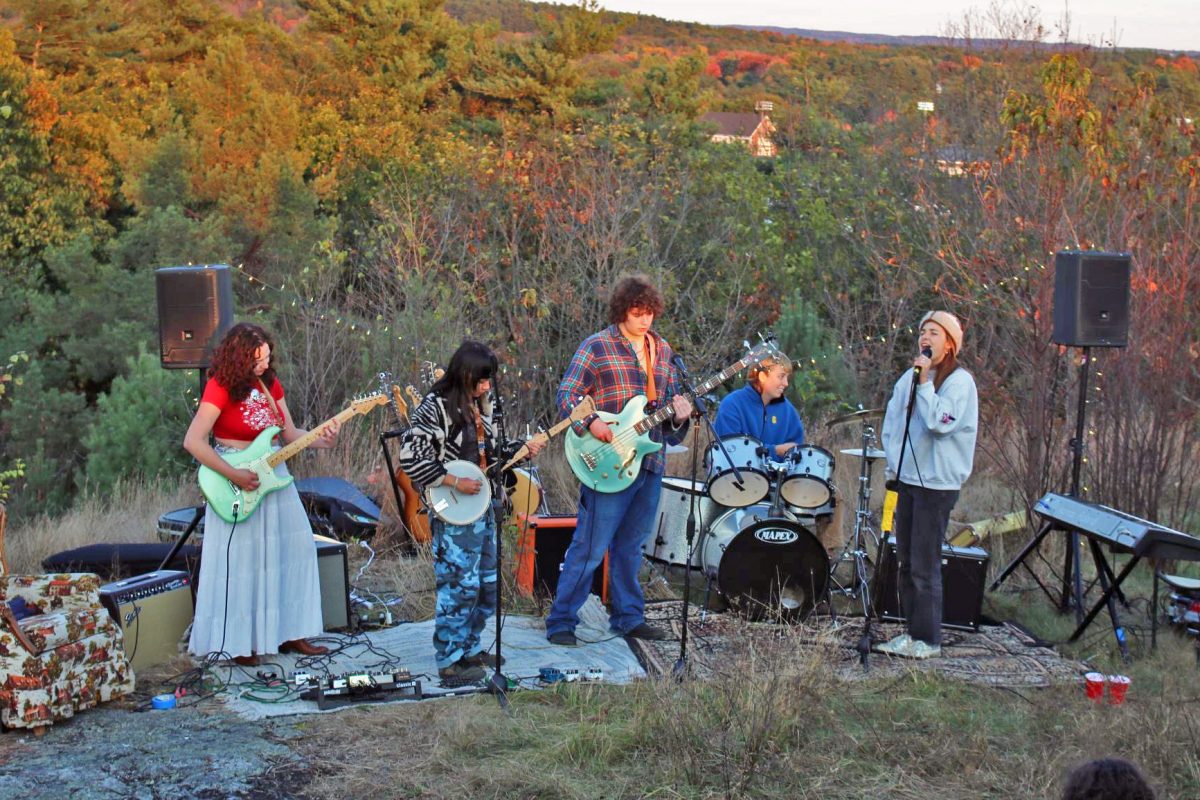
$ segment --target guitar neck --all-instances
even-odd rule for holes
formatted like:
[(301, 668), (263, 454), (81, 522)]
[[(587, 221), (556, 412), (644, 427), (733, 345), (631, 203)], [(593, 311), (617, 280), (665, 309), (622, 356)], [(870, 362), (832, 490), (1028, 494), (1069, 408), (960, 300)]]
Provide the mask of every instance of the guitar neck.
[[(720, 385), (746, 367), (749, 362), (743, 357), (720, 372), (712, 376), (694, 388), (694, 392), (682, 394), (690, 401), (697, 394), (703, 395)], [(673, 417), (674, 412), (671, 404), (666, 404), (636, 424), (635, 428), (639, 434), (643, 434)]]
[(307, 448), (319, 438), (321, 430), (329, 423), (335, 421), (343, 423), (359, 413), (351, 406), (333, 417), (321, 423), (305, 434), (268, 456), (266, 462), (272, 469)]

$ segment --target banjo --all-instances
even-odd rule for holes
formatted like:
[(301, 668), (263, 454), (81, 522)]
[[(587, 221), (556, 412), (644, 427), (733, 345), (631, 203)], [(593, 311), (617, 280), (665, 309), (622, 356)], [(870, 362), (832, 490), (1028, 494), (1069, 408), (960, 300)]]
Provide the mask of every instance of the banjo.
[[(464, 525), (469, 524), (480, 518), (487, 510), (492, 494), (490, 483), (480, 466), (472, 462), (463, 460), (452, 460), (444, 465), (448, 473), (456, 478), (468, 478), (482, 482), (481, 490), (475, 495), (463, 494), (444, 484), (427, 487), (425, 491), (426, 506), (447, 524)], [(546, 431), (535, 436), (547, 441), (576, 421), (584, 419), (595, 411), (593, 398), (585, 396), (572, 409), (569, 415)], [(528, 446), (524, 445), (501, 469), (503, 473), (528, 454)]]

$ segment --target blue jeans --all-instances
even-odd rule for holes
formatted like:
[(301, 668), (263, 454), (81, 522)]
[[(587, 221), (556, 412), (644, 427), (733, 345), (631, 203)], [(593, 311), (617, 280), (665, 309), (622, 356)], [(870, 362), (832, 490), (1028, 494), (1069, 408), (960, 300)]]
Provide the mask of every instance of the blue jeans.
[(626, 633), (644, 622), (644, 596), (637, 578), (642, 558), (641, 545), (651, 533), (661, 491), (662, 475), (648, 472), (644, 466), (632, 485), (618, 493), (602, 493), (581, 486), (577, 525), (558, 580), (558, 590), (546, 622), (547, 635), (573, 631), (578, 623), (578, 612), (590, 593), (594, 573), (608, 550), (609, 571), (610, 627), (615, 632)]

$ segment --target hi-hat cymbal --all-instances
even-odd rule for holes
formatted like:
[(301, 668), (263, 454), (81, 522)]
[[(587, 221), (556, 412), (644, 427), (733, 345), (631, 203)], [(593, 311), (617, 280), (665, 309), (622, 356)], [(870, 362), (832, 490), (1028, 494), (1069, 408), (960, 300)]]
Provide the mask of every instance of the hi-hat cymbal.
[[(866, 449), (865, 459), (874, 459), (885, 458), (886, 454), (883, 450), (877, 449)], [(860, 458), (864, 458), (864, 451), (860, 448), (855, 448), (851, 449), (843, 449), (839, 451), (840, 453)]]
[(829, 421), (828, 425), (837, 425), (872, 418), (882, 418), (885, 412), (885, 408), (878, 408), (874, 409), (861, 409), (835, 418)]

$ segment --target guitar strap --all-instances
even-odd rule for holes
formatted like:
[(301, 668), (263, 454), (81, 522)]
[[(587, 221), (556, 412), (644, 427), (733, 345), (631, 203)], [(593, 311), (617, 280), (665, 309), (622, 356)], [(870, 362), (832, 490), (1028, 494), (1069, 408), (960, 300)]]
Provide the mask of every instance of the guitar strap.
[(486, 473), (487, 467), (485, 430), (482, 420), (482, 416), (478, 408), (474, 408), (474, 412), (477, 438), (477, 447), (479, 455), (479, 465)]
[(270, 392), (261, 378), (258, 378), (258, 385), (267, 398), (274, 414), (279, 423), (279, 427), (285, 427), (285, 420), (273, 396)]
[(644, 349), (646, 361), (646, 395), (648, 400), (652, 402), (657, 399), (657, 394), (655, 382), (655, 373), (652, 350), (648, 332), (644, 340)]

